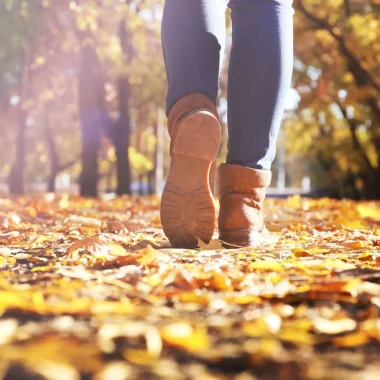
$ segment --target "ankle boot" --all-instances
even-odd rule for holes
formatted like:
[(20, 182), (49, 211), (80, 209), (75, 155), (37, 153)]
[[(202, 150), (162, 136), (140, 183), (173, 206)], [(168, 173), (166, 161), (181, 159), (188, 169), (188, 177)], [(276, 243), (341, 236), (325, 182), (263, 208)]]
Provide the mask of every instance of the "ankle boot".
[(263, 202), (266, 194), (266, 189), (269, 185), (271, 180), (271, 170), (258, 170), (242, 166), (226, 164), (222, 164), (219, 168), (219, 183), (220, 211), (218, 223), (220, 240), (227, 246), (256, 246), (260, 244), (270, 237), (268, 230), (266, 229), (261, 211)]
[(168, 128), (171, 141), (171, 164), (168, 178), (162, 195), (161, 206), (161, 221), (165, 235), (167, 236), (173, 247), (184, 248), (194, 248), (197, 244), (197, 238), (207, 243), (211, 240), (214, 231), (216, 216), (213, 196), (210, 185), (210, 170), (219, 148), (221, 136), (221, 130), (215, 104), (206, 96), (199, 93), (194, 93), (181, 98), (173, 107), (169, 114), (168, 121)]

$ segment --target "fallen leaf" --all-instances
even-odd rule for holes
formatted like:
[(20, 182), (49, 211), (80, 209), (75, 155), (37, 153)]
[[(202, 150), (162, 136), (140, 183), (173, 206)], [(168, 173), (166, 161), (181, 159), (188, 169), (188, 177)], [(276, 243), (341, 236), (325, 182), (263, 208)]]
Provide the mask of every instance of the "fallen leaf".
[(249, 270), (268, 271), (278, 272), (282, 272), (284, 269), (282, 264), (276, 261), (272, 260), (267, 260), (269, 261), (256, 261), (248, 265)]
[(75, 215), (71, 215), (64, 220), (64, 223), (70, 225), (77, 225), (87, 227), (101, 228), (102, 224), (102, 221), (98, 219), (94, 218), (81, 216)]
[(212, 239), (208, 244), (203, 242), (203, 241), (198, 238), (197, 237), (198, 242), (197, 243), (198, 248), (203, 251), (206, 250), (210, 250), (214, 251), (215, 250), (219, 250), (223, 249), (222, 243), (220, 240), (216, 239)]
[(178, 322), (167, 325), (160, 330), (162, 338), (165, 343), (180, 349), (183, 349), (192, 352), (194, 352), (207, 349), (210, 345), (209, 337), (204, 329), (198, 328), (194, 329), (191, 325), (185, 322)]
[(137, 252), (136, 255), (142, 256), (138, 259), (138, 262), (142, 265), (146, 266), (151, 264), (157, 257), (157, 251), (150, 245), (147, 246), (147, 247), (142, 250)]
[(106, 258), (111, 256), (111, 258), (117, 256), (127, 256), (128, 252), (121, 246), (112, 242), (108, 242), (106, 238), (100, 235), (95, 235), (97, 236), (88, 237), (80, 240), (74, 243), (69, 249), (67, 253), (68, 258), (76, 260), (80, 257), (80, 253), (85, 251), (96, 257)]
[(359, 331), (342, 337), (337, 337), (333, 338), (332, 342), (335, 346), (342, 347), (358, 347), (363, 345), (367, 343), (368, 342), (370, 338), (367, 333)]
[(319, 317), (315, 317), (313, 320), (314, 327), (317, 332), (325, 334), (338, 334), (352, 331), (356, 329), (357, 324), (354, 320), (350, 319), (329, 320), (325, 318)]

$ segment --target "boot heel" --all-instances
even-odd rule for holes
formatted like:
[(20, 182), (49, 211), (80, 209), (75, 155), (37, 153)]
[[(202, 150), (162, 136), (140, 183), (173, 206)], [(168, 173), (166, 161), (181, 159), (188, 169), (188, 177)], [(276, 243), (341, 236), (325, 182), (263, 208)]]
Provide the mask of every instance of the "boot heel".
[(221, 129), (218, 119), (211, 113), (207, 111), (197, 111), (187, 116), (183, 121), (182, 121), (173, 145), (173, 153), (196, 157), (211, 162), (215, 160), (219, 147), (221, 139)]

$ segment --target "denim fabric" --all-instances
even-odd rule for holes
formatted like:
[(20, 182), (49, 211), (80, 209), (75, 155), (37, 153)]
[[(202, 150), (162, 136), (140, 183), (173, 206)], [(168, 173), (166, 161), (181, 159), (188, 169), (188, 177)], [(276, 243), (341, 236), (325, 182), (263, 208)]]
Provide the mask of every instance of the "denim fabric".
[[(270, 169), (276, 152), (276, 141), (284, 109), (284, 100), (290, 85), (293, 61), (293, 15), (292, 0), (231, 0), (228, 4), (231, 10), (232, 22), (232, 47), (229, 65), (228, 92), (228, 128), (229, 134), (227, 163), (246, 166), (257, 169)], [(225, 13), (227, 4), (225, 0), (166, 0), (162, 25), (162, 40), (168, 80), (167, 114), (178, 99), (190, 93), (199, 92), (209, 96), (215, 103), (218, 92), (218, 79), (224, 53), (225, 37)]]

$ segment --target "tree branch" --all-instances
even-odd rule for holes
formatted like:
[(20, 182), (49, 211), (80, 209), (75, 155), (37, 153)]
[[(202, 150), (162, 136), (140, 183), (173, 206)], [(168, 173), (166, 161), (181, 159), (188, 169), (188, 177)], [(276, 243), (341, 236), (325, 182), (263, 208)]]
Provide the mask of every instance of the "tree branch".
[(347, 110), (341, 102), (337, 99), (336, 98), (336, 103), (340, 109), (350, 129), (352, 141), (354, 147), (358, 152), (363, 160), (366, 166), (371, 174), (374, 174), (375, 169), (372, 165), (359, 140), (356, 133), (357, 127), (357, 123), (355, 120), (348, 117)]
[(345, 13), (346, 17), (349, 17), (351, 14), (351, 4), (350, 0), (344, 0), (344, 5)]
[(326, 20), (318, 17), (306, 9), (304, 5), (302, 0), (295, 0), (298, 8), (309, 20), (313, 22), (321, 28), (325, 29), (338, 43), (339, 49), (344, 56), (348, 59), (348, 68), (353, 75), (359, 87), (364, 86), (368, 84), (372, 85), (376, 90), (376, 91), (380, 93), (380, 86), (372, 76), (361, 64), (359, 60), (351, 51), (347, 46), (345, 41), (340, 32), (338, 34), (334, 29), (336, 28)]

